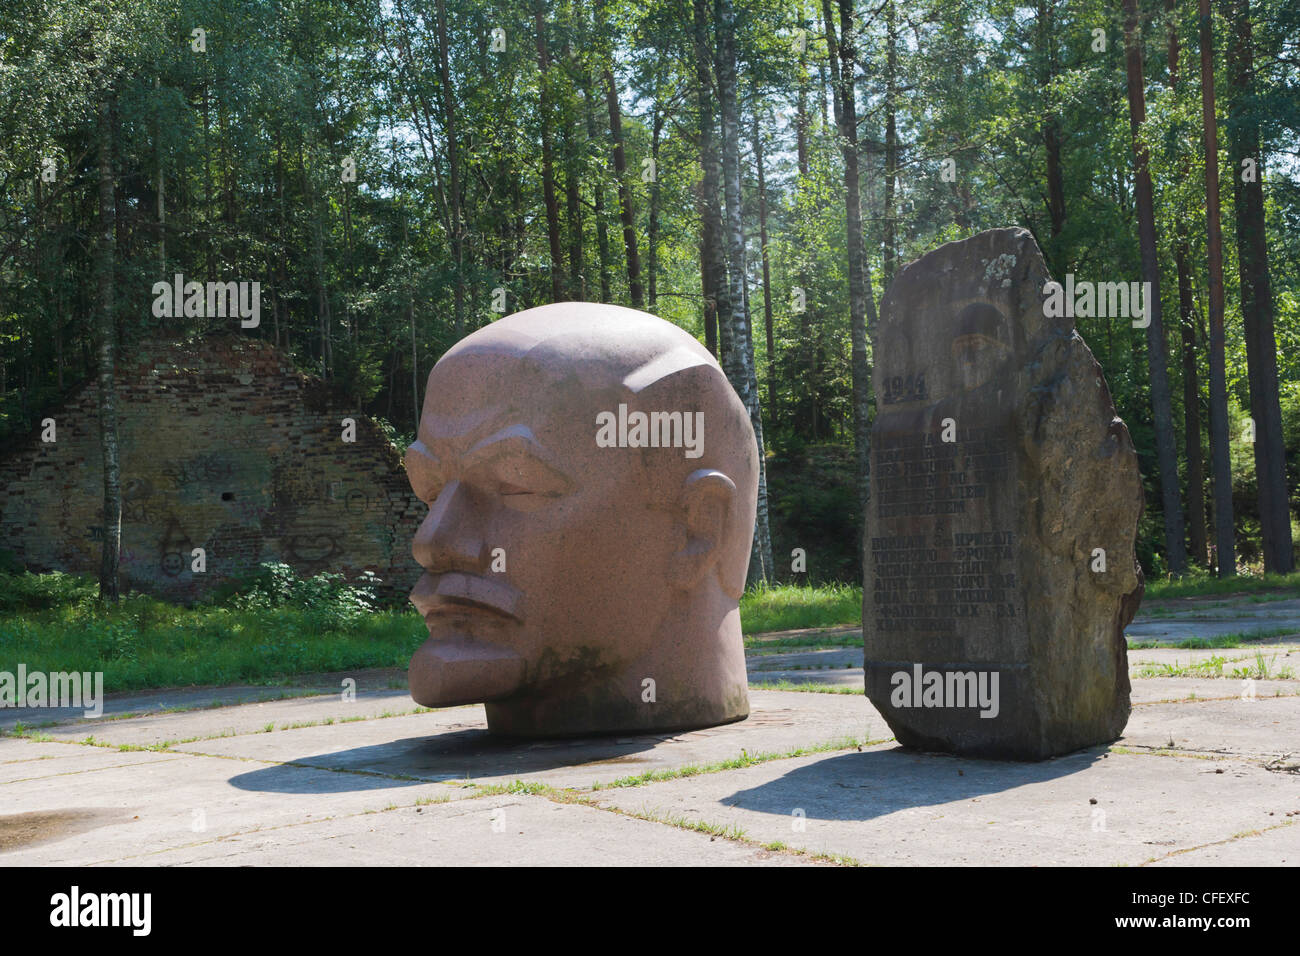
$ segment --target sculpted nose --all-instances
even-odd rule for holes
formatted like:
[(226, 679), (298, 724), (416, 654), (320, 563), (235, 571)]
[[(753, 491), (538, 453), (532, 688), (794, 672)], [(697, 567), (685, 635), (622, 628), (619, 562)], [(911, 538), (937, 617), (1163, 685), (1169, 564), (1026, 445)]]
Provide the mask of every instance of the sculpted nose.
[(427, 570), (435, 572), (458, 571), (480, 572), (484, 553), (482, 536), (479, 530), (480, 517), (477, 513), (470, 490), (454, 479), (443, 487), (414, 539), (412, 549), (415, 560)]

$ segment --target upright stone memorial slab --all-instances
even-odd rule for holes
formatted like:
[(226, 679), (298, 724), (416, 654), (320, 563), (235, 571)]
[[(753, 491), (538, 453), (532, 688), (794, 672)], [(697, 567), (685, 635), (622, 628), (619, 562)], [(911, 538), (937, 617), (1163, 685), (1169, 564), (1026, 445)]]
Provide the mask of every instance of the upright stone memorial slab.
[(1043, 305), (1051, 278), (1031, 233), (1015, 228), (993, 230), (936, 249), (902, 270), (884, 297), (874, 340), (876, 416), (871, 435), (871, 500), (866, 522), (864, 616), (866, 692), (904, 746), (976, 756), (1036, 760), (1118, 738), (1131, 711), (1124, 630), (1140, 603), (1144, 584), (1133, 546), (1144, 501), (1135, 451), (1124, 421), (1118, 418), (1100, 367), (1068, 318), (1047, 317)]

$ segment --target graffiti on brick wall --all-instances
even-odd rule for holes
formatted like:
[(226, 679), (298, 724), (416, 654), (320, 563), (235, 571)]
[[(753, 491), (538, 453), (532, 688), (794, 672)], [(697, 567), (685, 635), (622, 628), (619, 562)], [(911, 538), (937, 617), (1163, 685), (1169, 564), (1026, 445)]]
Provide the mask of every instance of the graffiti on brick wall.
[(177, 577), (186, 566), (188, 557), (194, 545), (181, 526), (175, 514), (168, 515), (166, 526), (158, 545), (159, 567), (162, 572), (169, 577)]
[(158, 524), (166, 521), (169, 511), (169, 507), (148, 477), (126, 478), (123, 484), (122, 495), (122, 518), (124, 522), (147, 524)]
[[(375, 439), (377, 432), (358, 445), (341, 445), (335, 425), (343, 414), (318, 395), (320, 408), (305, 399), (307, 389), (275, 352), (183, 351), (169, 345), (122, 369), (119, 413), (122, 477), (121, 568), (125, 585), (161, 594), (194, 597), (222, 579), (252, 571), (260, 561), (283, 560), (304, 574), (369, 568), (398, 587), (407, 587), (419, 570), (408, 553), (421, 508), (409, 493), (398, 455)], [(61, 440), (57, 446), (17, 451), (12, 492), (0, 487), (0, 516), (5, 522), (6, 546), (32, 567), (96, 572), (103, 543), (102, 489), (93, 434), (87, 432), (89, 444)], [(59, 420), (93, 417), (93, 394), (78, 397), (84, 416), (65, 410)], [(192, 573), (193, 549), (205, 549), (206, 574)], [(51, 482), (41, 468), (57, 465), (67, 480)]]
[(195, 483), (209, 483), (228, 480), (234, 476), (234, 467), (231, 462), (216, 454), (204, 454), (181, 460), (164, 463), (159, 473), (171, 481), (173, 488), (179, 489)]

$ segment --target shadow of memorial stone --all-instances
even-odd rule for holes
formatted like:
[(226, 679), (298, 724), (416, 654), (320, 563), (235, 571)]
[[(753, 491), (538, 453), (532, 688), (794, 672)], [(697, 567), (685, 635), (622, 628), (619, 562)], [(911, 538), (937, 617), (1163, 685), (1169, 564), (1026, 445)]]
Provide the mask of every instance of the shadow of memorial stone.
[(834, 755), (800, 767), (762, 785), (733, 793), (718, 802), (734, 808), (789, 817), (795, 808), (801, 808), (808, 819), (866, 821), (903, 810), (952, 803), (1058, 779), (1087, 769), (1106, 753), (1103, 746), (1036, 763), (984, 760), (925, 753), (902, 747)]

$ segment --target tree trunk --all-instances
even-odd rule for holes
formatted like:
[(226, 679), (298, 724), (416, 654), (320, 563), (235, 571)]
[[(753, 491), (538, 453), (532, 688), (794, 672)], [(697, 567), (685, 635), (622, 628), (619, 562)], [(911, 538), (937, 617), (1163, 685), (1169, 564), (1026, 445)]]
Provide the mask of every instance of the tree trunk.
[(454, 305), (454, 329), (457, 340), (464, 334), (465, 284), (464, 280), (463, 239), (456, 103), (450, 75), (445, 0), (436, 0), (437, 33), (439, 57), (440, 92), (443, 105), (450, 183), (450, 194), (448, 198), (448, 210), (451, 228), (451, 246), (455, 270)]
[(1146, 121), (1141, 31), (1137, 15), (1137, 0), (1123, 0), (1125, 19), (1125, 51), (1131, 134), (1135, 160), (1135, 190), (1143, 281), (1150, 284), (1146, 333), (1150, 371), (1152, 406), (1161, 492), (1165, 542), (1169, 571), (1181, 576), (1187, 568), (1181, 495), (1178, 483), (1178, 460), (1172, 418), (1172, 409), (1167, 367), (1167, 344), (1163, 325), (1160, 286), (1160, 270), (1153, 204), (1153, 190), (1149, 167), (1149, 153), (1142, 141), (1143, 127)]
[[(1187, 491), (1188, 535), (1191, 560), (1208, 567), (1208, 549), (1204, 493), (1204, 457), (1201, 437), (1200, 393), (1193, 292), (1185, 221), (1180, 216), (1176, 225), (1176, 241), (1175, 260), (1179, 298), (1179, 322), (1182, 351), (1184, 417), (1184, 452), (1187, 462)], [(1176, 92), (1179, 79), (1179, 38), (1175, 17), (1177, 0), (1166, 0), (1165, 7), (1169, 19), (1168, 46), (1169, 87)], [(1190, 158), (1184, 150), (1180, 158), (1180, 181), (1190, 176)]]
[(648, 305), (652, 312), (657, 306), (658, 245), (660, 210), (659, 157), (664, 118), (663, 112), (656, 104), (652, 126), (651, 157), (654, 176), (649, 185), (647, 264)]
[(1208, 548), (1204, 490), (1204, 455), (1201, 438), (1200, 390), (1195, 331), (1194, 298), (1185, 239), (1175, 253), (1179, 285), (1180, 319), (1183, 365), (1185, 452), (1187, 460), (1187, 505), (1189, 516), (1188, 534), (1191, 556), (1197, 563), (1208, 567)]
[(774, 425), (776, 421), (776, 386), (773, 317), (767, 223), (767, 201), (762, 138), (759, 120), (760, 105), (756, 102), (754, 107), (752, 137), (755, 160), (759, 203), (760, 243), (763, 283), (767, 383), (768, 387), (768, 421)]
[[(159, 272), (160, 276), (166, 275), (166, 226), (165, 203), (165, 183), (163, 169), (163, 159), (159, 133), (155, 125), (155, 158), (156, 225), (157, 223)], [(155, 76), (155, 97), (160, 95), (160, 77)]]
[(897, 270), (897, 221), (896, 200), (898, 149), (896, 122), (897, 58), (895, 27), (895, 5), (893, 0), (886, 0), (884, 12), (886, 19), (886, 92), (885, 165), (883, 241), (882, 286), (887, 288)]
[(620, 109), (612, 69), (606, 65), (604, 72), (611, 135), (613, 142), (613, 157), (619, 195), (630, 297), (634, 308), (643, 308), (644, 300), (640, 274), (640, 266), (635, 228), (635, 217), (631, 192), (627, 178)]
[(1213, 50), (1213, 24), (1209, 0), (1200, 0), (1199, 5), (1203, 136), (1205, 159), (1209, 296), (1210, 434), (1213, 474), (1214, 522), (1217, 573), (1222, 579), (1236, 574), (1226, 382), (1222, 245), (1219, 193), (1217, 133), (1215, 108)]
[(576, 122), (569, 121), (562, 125), (563, 146), (566, 157), (565, 180), (566, 212), (569, 246), (569, 277), (570, 295), (585, 302), (587, 295), (580, 195), (580, 177), (577, 159)]
[(806, 178), (809, 174), (808, 153), (808, 137), (809, 119), (807, 107), (807, 96), (808, 90), (806, 60), (806, 42), (804, 48), (800, 50), (796, 108), (796, 158), (799, 175)]
[[(818, 368), (818, 346), (814, 334), (814, 308), (810, 301), (811, 279), (807, 264), (808, 256), (800, 254), (797, 276), (798, 287), (804, 293), (804, 307), (800, 314), (799, 365), (806, 384), (804, 403), (796, 403), (796, 427), (806, 428), (810, 441), (816, 442), (820, 435)], [(796, 206), (800, 205), (809, 180), (808, 132), (811, 124), (807, 103), (808, 83), (805, 46), (800, 50), (798, 86), (796, 105), (796, 157), (798, 174)], [(824, 101), (824, 88), (819, 88), (819, 98)], [(819, 66), (820, 75), (824, 75), (824, 70)]]
[[(419, 364), (413, 290), (411, 276), (406, 276), (403, 281), (406, 288), (406, 313), (410, 334), (412, 370), (413, 429), (418, 430), (421, 410), (419, 392)], [(401, 206), (403, 233), (403, 249), (409, 249), (409, 223), (404, 201), (399, 201)]]
[[(1284, 574), (1294, 569), (1284, 445), (1279, 398), (1273, 299), (1267, 249), (1259, 125), (1253, 94), (1253, 45), (1249, 0), (1233, 0), (1232, 7), (1233, 38), (1228, 51), (1229, 80), (1232, 88), (1234, 121), (1230, 126), (1230, 151), (1236, 213), (1235, 219), (1244, 333), (1247, 354), (1251, 414), (1255, 424), (1254, 452), (1265, 572)], [(1245, 167), (1253, 162), (1253, 176)]]
[(549, 59), (542, 5), (534, 7), (534, 18), (536, 33), (536, 46), (539, 66), (540, 118), (542, 153), (543, 192), (546, 215), (550, 263), (551, 292), (552, 302), (565, 301), (564, 286), (565, 282), (559, 222), (558, 202), (555, 187), (551, 136), (552, 124), (550, 114), (549, 73)]
[(758, 455), (758, 501), (748, 581), (750, 585), (774, 580), (774, 572), (769, 526), (764, 436), (754, 363), (753, 344), (745, 293), (744, 239), (742, 218), (735, 33), (735, 11), (731, 0), (717, 0), (715, 5), (717, 30), (717, 74), (722, 123), (723, 181), (726, 209), (726, 236), (730, 308), (729, 315), (719, 314), (721, 332), (725, 322), (730, 332), (730, 349), (724, 335), (723, 364), (733, 385), (749, 412), (756, 438)]
[[(571, 96), (566, 98), (565, 120), (562, 126), (565, 161), (566, 216), (569, 240), (569, 276), (570, 294), (581, 301), (587, 300), (587, 289), (580, 190), (580, 149), (578, 139), (578, 118), (575, 114), (576, 100)], [(571, 45), (566, 42), (566, 58), (571, 55)]]
[[(1045, 150), (1048, 194), (1047, 201), (1051, 237), (1055, 238), (1062, 233), (1066, 216), (1066, 208), (1061, 154), (1062, 141), (1059, 121), (1056, 117), (1056, 111), (1049, 102), (1045, 109), (1046, 119), (1041, 128)], [(1038, 0), (1036, 22), (1039, 51), (1042, 58), (1042, 64), (1039, 74), (1040, 88), (1046, 97), (1055, 77), (1056, 65), (1053, 41), (1052, 0)]]
[[(599, 270), (600, 302), (607, 303), (611, 302), (610, 257), (608, 227), (604, 211), (605, 183), (602, 175), (597, 174), (593, 183), (594, 205), (594, 216), (596, 221)], [(589, 84), (584, 82), (583, 92), (586, 127), (588, 142), (598, 142), (593, 99)]]
[(830, 66), (833, 84), (833, 103), (844, 165), (852, 358), (853, 425), (857, 478), (857, 495), (864, 526), (870, 495), (870, 368), (866, 352), (868, 325), (874, 330), (876, 322), (874, 297), (862, 228), (858, 159), (856, 99), (854, 83), (856, 65), (854, 39), (853, 0), (838, 0), (841, 36), (838, 44), (829, 0), (822, 0)]
[(325, 274), (325, 258), (323, 244), (322, 214), (314, 192), (301, 142), (299, 148), (300, 171), (303, 194), (312, 214), (313, 263), (318, 295), (318, 328), (321, 344), (322, 377), (329, 381), (333, 370), (331, 337), (332, 319)]
[(100, 600), (115, 602), (119, 599), (119, 569), (121, 538), (121, 488), (115, 405), (115, 312), (114, 297), (115, 177), (113, 158), (112, 106), (106, 89), (104, 99), (100, 106), (97, 125), (98, 171), (98, 227), (96, 254), (99, 342), (98, 394), (103, 482), (103, 522), (99, 593)]
[(703, 176), (697, 194), (697, 207), (701, 225), (701, 276), (706, 347), (715, 358), (719, 357), (719, 313), (727, 298), (725, 268), (720, 254), (722, 229), (718, 198), (720, 178), (720, 161), (717, 149), (714, 120), (713, 79), (709, 41), (709, 13), (707, 0), (693, 0), (693, 27), (698, 113), (698, 146)]

